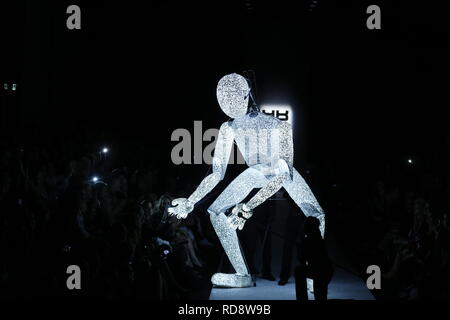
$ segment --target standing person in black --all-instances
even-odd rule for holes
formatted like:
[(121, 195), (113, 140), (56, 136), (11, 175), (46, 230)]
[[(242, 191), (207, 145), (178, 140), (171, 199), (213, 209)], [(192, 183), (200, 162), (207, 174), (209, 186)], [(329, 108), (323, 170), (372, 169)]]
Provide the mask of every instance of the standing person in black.
[(327, 295), (328, 285), (331, 280), (333, 273), (333, 267), (327, 252), (324, 241), (321, 236), (319, 228), (320, 223), (318, 219), (310, 216), (305, 219), (304, 228), (304, 238), (301, 244), (301, 250), (303, 263), (295, 269), (296, 287), (296, 292), (297, 300), (308, 300), (306, 280), (308, 278), (313, 279), (313, 285), (315, 300), (319, 300), (322, 301), (327, 300)]

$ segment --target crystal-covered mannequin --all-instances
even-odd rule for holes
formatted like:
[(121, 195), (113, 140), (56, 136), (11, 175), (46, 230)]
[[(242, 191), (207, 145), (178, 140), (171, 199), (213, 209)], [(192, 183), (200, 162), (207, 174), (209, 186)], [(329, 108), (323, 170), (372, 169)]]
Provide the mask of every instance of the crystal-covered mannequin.
[[(205, 178), (189, 198), (180, 198), (173, 200), (169, 213), (180, 218), (185, 218), (193, 209), (195, 204), (211, 191), (224, 177), (233, 144), (235, 141), (249, 167), (231, 182), (208, 209), (212, 224), (230, 261), (236, 272), (235, 274), (215, 273), (211, 280), (214, 285), (222, 287), (244, 287), (251, 286), (252, 282), (239, 245), (236, 229), (242, 230), (246, 220), (252, 216), (253, 209), (265, 201), (283, 187), (301, 209), (306, 216), (316, 216), (320, 221), (320, 230), (323, 238), (325, 229), (324, 212), (301, 175), (293, 167), (293, 147), (292, 130), (291, 125), (272, 116), (257, 112), (247, 113), (250, 88), (245, 78), (237, 74), (229, 74), (220, 79), (217, 88), (217, 98), (222, 111), (234, 120), (223, 123), (220, 128), (214, 153), (212, 173)], [(247, 203), (241, 203), (254, 188), (260, 189)], [(231, 208), (231, 214), (227, 217), (226, 212)]]

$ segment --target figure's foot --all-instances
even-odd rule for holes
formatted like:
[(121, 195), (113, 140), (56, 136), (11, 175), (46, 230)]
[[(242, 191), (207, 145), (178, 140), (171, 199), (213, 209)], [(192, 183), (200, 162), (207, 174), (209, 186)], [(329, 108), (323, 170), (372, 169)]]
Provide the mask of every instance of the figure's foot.
[(274, 276), (269, 272), (265, 273), (262, 273), (262, 278), (270, 281), (274, 281), (276, 280)]
[(211, 280), (212, 284), (217, 287), (238, 288), (240, 288), (249, 287), (253, 285), (251, 276), (247, 274), (245, 275), (235, 273), (233, 274), (220, 273), (216, 273), (212, 276)]
[(283, 286), (287, 284), (288, 280), (282, 279), (280, 279), (278, 283), (278, 285)]

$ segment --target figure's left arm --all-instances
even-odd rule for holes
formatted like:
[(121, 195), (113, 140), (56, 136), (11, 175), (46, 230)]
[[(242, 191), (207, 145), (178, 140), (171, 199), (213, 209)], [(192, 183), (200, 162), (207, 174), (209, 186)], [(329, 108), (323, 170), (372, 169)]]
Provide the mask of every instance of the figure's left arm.
[[(235, 206), (232, 210), (231, 214), (228, 218), (230, 225), (235, 229), (242, 230), (246, 221), (253, 215), (253, 209), (265, 201), (274, 194), (282, 187), (284, 182), (290, 179), (289, 173), (285, 169), (285, 172), (274, 177), (270, 179), (268, 183), (262, 188), (246, 203), (240, 203)], [(280, 160), (279, 162), (284, 162), (284, 160)], [(287, 169), (286, 164), (285, 167)]]
[(269, 182), (254, 195), (244, 206), (250, 210), (252, 210), (264, 202), (278, 191), (280, 190), (283, 185), (285, 181), (289, 180), (290, 178), (288, 173), (285, 173), (278, 175), (269, 180)]

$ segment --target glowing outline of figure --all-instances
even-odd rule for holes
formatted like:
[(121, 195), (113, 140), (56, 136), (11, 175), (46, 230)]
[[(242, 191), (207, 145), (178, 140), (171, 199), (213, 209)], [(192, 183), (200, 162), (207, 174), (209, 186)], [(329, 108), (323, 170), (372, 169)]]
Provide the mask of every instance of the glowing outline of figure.
[[(231, 182), (208, 209), (212, 224), (223, 247), (236, 273), (232, 274), (217, 273), (212, 276), (211, 281), (215, 286), (224, 287), (247, 287), (253, 285), (240, 248), (236, 230), (242, 230), (247, 219), (251, 218), (253, 210), (283, 187), (303, 212), (307, 216), (316, 216), (320, 222), (320, 230), (323, 238), (325, 230), (325, 219), (324, 212), (301, 175), (293, 167), (293, 147), (292, 130), (291, 125), (272, 116), (257, 112), (248, 112), (248, 107), (250, 88), (246, 79), (240, 75), (233, 73), (220, 78), (217, 88), (217, 98), (222, 111), (234, 120), (223, 123), (220, 128), (214, 152), (213, 163), (213, 172), (204, 178), (197, 188), (189, 198), (179, 198), (172, 201), (172, 207), (168, 209), (169, 214), (175, 216), (179, 219), (185, 218), (194, 209), (194, 205), (209, 193), (224, 177), (234, 140), (237, 145), (249, 167)], [(241, 203), (254, 188), (261, 189), (246, 203)], [(224, 214), (233, 207), (231, 213), (228, 217)]]

